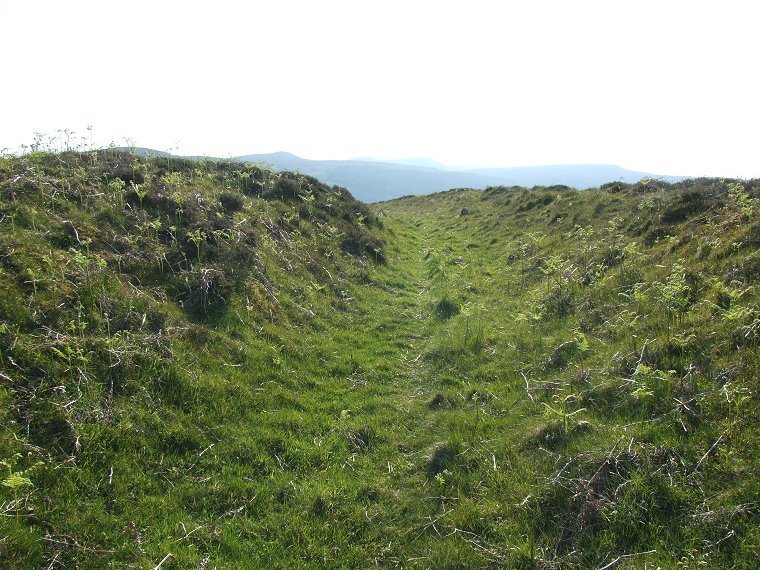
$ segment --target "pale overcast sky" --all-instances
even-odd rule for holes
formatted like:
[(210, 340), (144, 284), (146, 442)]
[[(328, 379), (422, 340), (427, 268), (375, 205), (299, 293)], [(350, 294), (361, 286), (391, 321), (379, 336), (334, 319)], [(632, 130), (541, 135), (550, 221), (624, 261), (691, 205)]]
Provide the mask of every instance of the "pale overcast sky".
[(3, 63), (0, 78), (0, 147), (15, 151), (35, 135), (69, 128), (84, 137), (90, 124), (96, 146), (129, 139), (138, 145), (190, 154), (225, 156), (285, 150), (312, 159), (431, 157), (447, 164), (516, 166), (545, 164), (606, 163), (662, 174), (760, 177), (760, 117), (757, 73), (760, 48), (757, 37), (760, 4), (752, 0), (598, 0), (467, 1), (383, 0), (172, 1), (156, 0), (0, 0), (0, 51)]

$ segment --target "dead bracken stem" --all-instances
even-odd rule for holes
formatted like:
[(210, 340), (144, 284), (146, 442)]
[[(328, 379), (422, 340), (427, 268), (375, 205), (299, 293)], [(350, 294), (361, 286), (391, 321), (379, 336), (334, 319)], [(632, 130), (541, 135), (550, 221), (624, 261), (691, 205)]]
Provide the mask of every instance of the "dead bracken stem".
[(174, 556), (173, 555), (170, 551), (154, 568), (154, 570), (159, 570), (164, 563), (170, 558)]
[(607, 570), (613, 568), (617, 566), (624, 560), (632, 558), (639, 556), (652, 554), (656, 553), (656, 549), (644, 552), (631, 554), (627, 554), (621, 555), (616, 558), (612, 561), (603, 567), (599, 568), (599, 570)]
[(694, 469), (695, 472), (699, 470), (704, 461), (705, 461), (712, 455), (713, 455), (718, 446), (724, 438), (725, 433), (719, 436), (719, 437), (697, 463)]

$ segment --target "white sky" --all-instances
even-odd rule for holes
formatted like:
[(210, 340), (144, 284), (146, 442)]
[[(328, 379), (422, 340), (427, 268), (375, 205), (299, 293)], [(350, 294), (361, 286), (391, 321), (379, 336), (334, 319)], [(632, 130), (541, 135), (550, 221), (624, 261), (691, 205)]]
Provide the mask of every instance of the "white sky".
[(760, 99), (758, 85), (760, 3), (752, 0), (524, 0), (381, 0), (170, 1), (166, 0), (0, 0), (0, 147), (15, 151), (35, 135), (69, 128), (84, 137), (92, 124), (95, 145), (133, 143), (186, 154), (225, 156), (284, 150), (312, 159), (431, 157), (444, 163), (513, 166), (545, 164), (606, 163), (662, 174), (760, 177)]

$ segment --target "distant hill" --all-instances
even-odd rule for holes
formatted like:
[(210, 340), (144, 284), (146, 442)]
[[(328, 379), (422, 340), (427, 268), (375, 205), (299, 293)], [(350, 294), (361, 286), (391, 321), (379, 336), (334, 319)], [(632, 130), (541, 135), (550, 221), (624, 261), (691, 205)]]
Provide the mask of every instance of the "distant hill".
[(369, 160), (308, 160), (286, 152), (237, 156), (236, 160), (247, 162), (262, 162), (272, 166), (276, 170), (296, 170), (301, 173), (311, 175), (326, 183), (345, 187), (357, 198), (366, 202), (377, 202), (408, 195), (422, 195), (459, 187), (480, 188), (499, 183), (492, 177), (470, 172), (455, 172), (417, 165)]
[(687, 178), (682, 176), (663, 176), (650, 173), (633, 171), (612, 165), (559, 165), (524, 167), (447, 170), (443, 165), (439, 167), (423, 166), (423, 164), (438, 164), (429, 159), (414, 159), (386, 162), (371, 159), (349, 160), (308, 160), (286, 152), (240, 156), (235, 159), (247, 162), (263, 162), (271, 165), (275, 170), (295, 170), (315, 177), (324, 182), (345, 187), (357, 198), (367, 202), (378, 202), (406, 195), (423, 195), (455, 188), (469, 188), (480, 189), (492, 186), (543, 186), (561, 184), (580, 189), (595, 187), (610, 181), (634, 183), (644, 178), (655, 178), (673, 182)]
[[(424, 195), (456, 188), (484, 189), (491, 186), (537, 186), (564, 185), (579, 189), (593, 188), (612, 181), (635, 183), (644, 178), (653, 178), (671, 182), (683, 180), (685, 176), (667, 176), (630, 170), (614, 165), (557, 165), (497, 168), (468, 168), (458, 169), (441, 164), (429, 158), (417, 158), (382, 161), (371, 158), (348, 160), (315, 160), (305, 159), (288, 152), (263, 153), (234, 157), (236, 161), (267, 164), (277, 171), (294, 171), (313, 176), (325, 183), (347, 188), (355, 197), (365, 202), (379, 202), (409, 195)], [(117, 150), (130, 151), (144, 158), (172, 156), (164, 151), (139, 147), (130, 149), (122, 148)], [(185, 156), (191, 159), (206, 158), (198, 156)]]
[(455, 167), (441, 163), (431, 158), (427, 157), (406, 158), (400, 159), (392, 159), (382, 160), (370, 157), (358, 158), (354, 160), (374, 162), (382, 162), (424, 167), (428, 168), (432, 168), (449, 171), (454, 171), (471, 170), (468, 168)]

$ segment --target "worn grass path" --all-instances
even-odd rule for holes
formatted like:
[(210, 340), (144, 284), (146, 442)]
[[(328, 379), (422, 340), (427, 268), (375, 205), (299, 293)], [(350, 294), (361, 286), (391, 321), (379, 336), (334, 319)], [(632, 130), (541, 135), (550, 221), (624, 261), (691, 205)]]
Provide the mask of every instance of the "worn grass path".
[[(368, 455), (373, 458), (359, 477), (365, 478), (373, 471), (377, 487), (390, 499), (375, 510), (376, 534), (366, 548), (371, 549), (380, 541), (385, 548), (370, 558), (380, 565), (408, 567), (478, 567), (505, 562), (529, 540), (517, 529), (523, 522), (514, 518), (515, 505), (527, 496), (532, 477), (530, 463), (512, 466), (513, 442), (524, 428), (522, 420), (510, 426), (509, 415), (528, 397), (495, 377), (493, 370), (469, 369), (469, 359), (481, 359), (469, 349), (487, 312), (458, 316), (468, 324), (451, 327), (448, 314), (441, 314), (439, 302), (454, 298), (474, 271), (460, 261), (442, 269), (434, 258), (442, 250), (462, 249), (468, 238), (449, 231), (441, 239), (439, 218), (421, 215), (386, 216), (389, 264), (373, 269), (366, 299), (357, 292), (363, 310), (355, 325), (369, 333), (361, 336), (367, 369), (367, 383), (356, 396), (366, 402), (370, 393), (388, 408), (354, 416), (381, 435), (382, 444)], [(372, 363), (388, 358), (394, 379), (388, 384), (373, 388)], [(387, 472), (377, 474), (379, 465)], [(515, 517), (524, 518), (518, 509)]]

